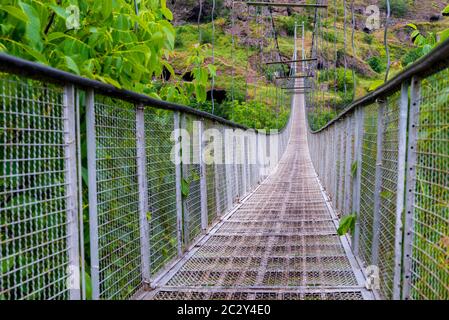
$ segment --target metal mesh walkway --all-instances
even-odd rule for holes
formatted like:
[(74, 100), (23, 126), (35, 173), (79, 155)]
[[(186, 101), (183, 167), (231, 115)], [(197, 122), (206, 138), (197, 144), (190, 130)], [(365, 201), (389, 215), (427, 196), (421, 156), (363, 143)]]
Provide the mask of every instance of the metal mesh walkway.
[(235, 210), (214, 227), (209, 234), (159, 281), (155, 290), (146, 294), (143, 298), (164, 300), (173, 299), (238, 299), (242, 300), (273, 299), (301, 300), (306, 299), (370, 299), (372, 294), (364, 289), (364, 278), (350, 252), (348, 244), (337, 235), (335, 220), (322, 191), (311, 161), (308, 150), (303, 96), (296, 96), (293, 111), (292, 135), (287, 150), (274, 173)]

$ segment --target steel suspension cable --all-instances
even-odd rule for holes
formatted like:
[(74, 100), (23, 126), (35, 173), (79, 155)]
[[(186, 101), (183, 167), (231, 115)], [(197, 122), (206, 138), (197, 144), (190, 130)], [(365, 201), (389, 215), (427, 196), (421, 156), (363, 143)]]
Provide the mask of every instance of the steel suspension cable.
[(231, 16), (231, 39), (232, 44), (231, 49), (231, 59), (232, 63), (231, 76), (231, 90), (232, 110), (232, 118), (234, 115), (234, 103), (235, 95), (234, 97), (235, 83), (234, 77), (235, 75), (235, 3), (236, 2), (232, 1)]
[[(337, 41), (337, 19), (338, 13), (337, 4), (337, 0), (333, 0), (334, 8), (334, 56), (335, 60), (334, 67), (334, 93), (335, 99), (337, 96), (338, 82), (337, 63), (338, 58)], [(336, 108), (336, 103), (335, 105), (335, 110)]]
[(245, 100), (247, 103), (248, 97), (248, 81), (249, 61), (250, 60), (249, 53), (249, 48), (250, 20), (250, 8), (248, 5), (247, 10), (247, 21), (246, 44), (246, 51), (247, 61), (245, 69), (245, 79), (246, 83), (245, 84)]
[[(353, 59), (355, 60), (357, 55), (356, 56), (355, 37), (355, 17), (354, 0), (351, 0), (351, 4), (352, 24), (352, 33), (351, 38), (353, 55)], [(353, 65), (352, 69), (353, 87), (353, 101), (354, 101), (356, 97), (356, 93), (357, 83), (355, 69)]]
[[(326, 60), (327, 64), (325, 70), (326, 70), (326, 74), (327, 90), (329, 94), (330, 88), (329, 89), (330, 78), (330, 74), (329, 70), (330, 66), (330, 59), (327, 59), (329, 56), (330, 50), (330, 46), (328, 41), (329, 37), (328, 35), (326, 38), (326, 51), (325, 49), (326, 54)], [(329, 34), (328, 25), (327, 25), (329, 17), (329, 14), (327, 9), (326, 11), (325, 19), (326, 25), (326, 33)], [(328, 99), (327, 102), (328, 102), (327, 107), (329, 107), (330, 99)], [(326, 0), (326, 5), (328, 5), (328, 0)]]
[(343, 0), (344, 14), (344, 59), (344, 97), (346, 100), (347, 90), (346, 76), (347, 74), (347, 52), (346, 54), (347, 46), (347, 15), (346, 0)]
[[(215, 65), (215, 21), (214, 16), (215, 14), (216, 0), (212, 0), (212, 13), (211, 17), (212, 23), (212, 65)], [(212, 114), (215, 114), (215, 104), (214, 100), (215, 80), (215, 76), (216, 75), (212, 74), (212, 85), (211, 92), (212, 110)]]
[(202, 0), (199, 0), (199, 10), (197, 22), (197, 26), (199, 35), (199, 45), (201, 45), (202, 39), (202, 35), (201, 28), (200, 23), (201, 25), (201, 18), (203, 9), (203, 5)]
[(385, 83), (386, 81), (387, 83), (390, 70), (391, 63), (390, 54), (388, 43), (388, 29), (390, 20), (391, 10), (390, 5), (390, 1), (388, 0), (386, 0), (386, 6), (387, 12), (385, 28), (384, 35), (384, 44), (386, 52), (387, 60), (387, 65), (385, 79)]
[[(202, 39), (201, 22), (201, 18), (202, 14), (203, 6), (202, 0), (199, 0), (199, 11), (197, 20), (198, 38), (199, 44), (198, 42), (199, 50), (201, 47)], [(201, 68), (201, 65), (199, 61), (196, 68)], [(199, 102), (197, 102), (197, 106), (200, 107), (200, 103)], [(197, 101), (198, 101), (198, 97), (197, 96)]]

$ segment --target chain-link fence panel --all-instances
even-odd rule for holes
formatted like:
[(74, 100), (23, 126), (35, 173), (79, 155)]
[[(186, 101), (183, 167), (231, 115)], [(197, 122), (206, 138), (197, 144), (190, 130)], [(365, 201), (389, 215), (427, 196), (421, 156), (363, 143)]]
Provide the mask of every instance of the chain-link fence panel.
[(400, 94), (399, 92), (386, 99), (383, 115), (382, 159), (380, 164), (381, 178), (379, 217), (378, 229), (374, 231), (373, 236), (378, 238), (377, 258), (380, 274), (380, 290), (384, 297), (390, 299), (393, 297), (393, 286), (395, 255), (395, 243), (396, 213), (398, 173), (398, 152), (399, 148), (398, 143), (399, 114), (400, 106)]
[(77, 222), (77, 210), (70, 201), (68, 176), (69, 172), (69, 155), (67, 151), (71, 142), (67, 140), (69, 116), (73, 121), (74, 113), (67, 113), (68, 96), (64, 96), (63, 88), (43, 83), (0, 74), (0, 253), (0, 300), (40, 299), (72, 299), (68, 283), (71, 266), (70, 255), (71, 246), (76, 249), (78, 244), (71, 242), (70, 224)]
[(93, 272), (98, 274), (98, 290), (98, 298), (105, 299), (127, 299), (140, 289), (142, 284), (141, 265), (141, 252), (139, 214), (139, 195), (137, 165), (137, 150), (136, 113), (134, 105), (112, 98), (96, 95), (94, 108), (95, 116), (94, 120), (95, 130), (96, 190), (96, 199), (97, 230), (90, 231), (97, 234), (98, 248), (92, 248), (98, 251), (98, 270), (95, 270), (97, 262), (93, 261)]
[(417, 99), (413, 101), (411, 110), (417, 125), (416, 140), (416, 169), (413, 194), (413, 213), (411, 225), (407, 231), (411, 238), (411, 264), (410, 277), (405, 280), (410, 282), (410, 292), (408, 298), (415, 299), (449, 299), (449, 143), (449, 71), (445, 70), (421, 81), (421, 94), (415, 85)]
[(149, 230), (150, 234), (150, 258), (151, 272), (153, 275), (166, 265), (177, 256), (177, 248), (178, 244), (177, 231), (176, 184), (176, 179), (175, 164), (172, 162), (171, 153), (175, 143), (171, 139), (174, 128), (174, 116), (173, 112), (150, 108), (146, 108), (144, 112), (145, 134), (146, 149), (148, 197), (148, 211), (147, 216), (150, 226)]
[(201, 193), (200, 186), (201, 182), (200, 161), (200, 142), (199, 137), (200, 133), (198, 119), (189, 115), (182, 115), (181, 122), (181, 127), (187, 132), (190, 137), (190, 142), (187, 147), (191, 150), (183, 150), (183, 154), (187, 151), (189, 155), (189, 163), (183, 163), (182, 167), (183, 181), (186, 186), (188, 193), (184, 195), (183, 205), (184, 207), (184, 235), (186, 243), (191, 244), (196, 237), (201, 234)]
[(366, 266), (371, 264), (371, 254), (373, 231), (374, 192), (376, 165), (377, 141), (377, 113), (378, 107), (377, 102), (366, 107), (364, 111), (364, 130), (362, 142), (362, 157), (361, 170), (361, 189), (360, 202), (359, 225), (360, 225), (359, 254)]

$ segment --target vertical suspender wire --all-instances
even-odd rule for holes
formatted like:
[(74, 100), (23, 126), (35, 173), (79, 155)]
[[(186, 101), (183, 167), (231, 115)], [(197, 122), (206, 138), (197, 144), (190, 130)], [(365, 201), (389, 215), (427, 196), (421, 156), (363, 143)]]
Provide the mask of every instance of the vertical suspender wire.
[[(201, 46), (202, 40), (202, 36), (201, 25), (200, 27), (201, 21), (202, 11), (203, 7), (202, 0), (199, 0), (199, 11), (197, 20), (198, 38), (199, 42), (199, 46)], [(198, 62), (198, 68), (202, 67), (201, 66)], [(198, 108), (199, 106), (199, 101), (197, 104)]]
[(246, 42), (246, 51), (247, 61), (245, 69), (245, 82), (246, 80), (245, 89), (245, 101), (248, 102), (248, 81), (249, 61), (250, 60), (249, 53), (249, 47), (250, 35), (249, 37), (250, 31), (250, 6), (247, 6), (247, 19), (246, 24), (247, 22)]
[(347, 15), (346, 0), (343, 0), (344, 14), (344, 78), (344, 97), (346, 100), (347, 90), (346, 76), (347, 72), (347, 55), (346, 51), (347, 47)]
[[(327, 107), (329, 110), (330, 104), (329, 106), (330, 101), (330, 97), (329, 93), (330, 89), (329, 87), (330, 79), (330, 71), (329, 73), (330, 65), (330, 58), (329, 54), (330, 52), (330, 48), (328, 40), (327, 39), (330, 37), (326, 37), (326, 49), (324, 51), (326, 54), (326, 66), (325, 68), (323, 64), (323, 69), (326, 70), (326, 74), (327, 90), (329, 96), (327, 100)], [(325, 21), (326, 31), (327, 35), (329, 32), (327, 23), (329, 18), (328, 10), (326, 10)], [(326, 4), (328, 4), (328, 0), (326, 0)], [(329, 60), (328, 58), (329, 56)]]
[(232, 110), (232, 114), (231, 118), (233, 118), (234, 114), (234, 106), (235, 92), (234, 94), (235, 86), (234, 78), (235, 76), (235, 3), (236, 2), (232, 1), (231, 16), (231, 39), (232, 44), (231, 49), (231, 59), (232, 63), (231, 78), (231, 90)]
[(278, 55), (278, 57), (277, 57), (280, 62), (281, 58), (281, 55), (278, 38), (277, 32), (272, 10), (272, 7), (269, 7), (270, 16), (272, 25), (273, 33), (274, 33), (275, 43)]
[[(215, 21), (214, 16), (215, 14), (216, 0), (212, 0), (212, 12), (211, 16), (212, 24), (212, 63), (214, 66), (215, 62)], [(212, 74), (212, 83), (211, 94), (212, 110), (212, 114), (215, 114), (215, 104), (214, 100), (215, 80), (215, 76), (216, 75)]]
[[(317, 58), (316, 53), (316, 42), (317, 28), (318, 10), (319, 9), (315, 8), (314, 19), (314, 24), (312, 36), (311, 54), (311, 58)], [(314, 65), (313, 61), (308, 67), (310, 69), (309, 72), (313, 73), (312, 90), (311, 101), (313, 109), (315, 110), (316, 108), (315, 94), (316, 88), (317, 79), (316, 74), (316, 70), (313, 69), (315, 68), (309, 67)]]
[(201, 23), (201, 18), (203, 9), (203, 5), (202, 0), (199, 0), (199, 10), (197, 22), (197, 26), (199, 35), (199, 45), (201, 45), (202, 39), (202, 34), (200, 25)]
[[(353, 55), (353, 59), (356, 59), (357, 54), (356, 56), (355, 39), (355, 26), (356, 20), (355, 22), (355, 17), (354, 0), (351, 0), (351, 4), (352, 24), (352, 33), (351, 38)], [(357, 86), (356, 79), (355, 69), (353, 66), (352, 70), (353, 86), (353, 101), (355, 100), (356, 96), (356, 90)]]
[(387, 65), (385, 79), (385, 83), (386, 81), (387, 83), (390, 70), (391, 62), (389, 49), (388, 42), (388, 29), (390, 21), (391, 10), (390, 5), (390, 1), (388, 0), (386, 0), (387, 13), (386, 20), (384, 35), (384, 44), (386, 52), (387, 60)]
[[(318, 61), (317, 60), (318, 67), (320, 67), (320, 73), (325, 71), (324, 64), (324, 55), (325, 51), (324, 44), (325, 46), (324, 39), (324, 35), (323, 37), (324, 30), (321, 10), (320, 13), (320, 22), (318, 32), (318, 34), (322, 36), (317, 38), (319, 39), (321, 46), (320, 44), (321, 52), (320, 50), (321, 62), (321, 66), (320, 66)], [(325, 97), (323, 88), (321, 88), (321, 84), (320, 82), (321, 100), (321, 105), (323, 110), (324, 106)], [(324, 82), (324, 78), (323, 76), (323, 80)]]
[[(338, 58), (337, 41), (337, 25), (336, 27), (337, 21), (338, 12), (337, 5), (337, 0), (333, 0), (334, 8), (334, 55), (335, 60), (334, 67), (334, 99), (336, 99), (337, 95), (338, 83), (337, 62)], [(337, 108), (337, 105), (335, 102), (335, 112)]]

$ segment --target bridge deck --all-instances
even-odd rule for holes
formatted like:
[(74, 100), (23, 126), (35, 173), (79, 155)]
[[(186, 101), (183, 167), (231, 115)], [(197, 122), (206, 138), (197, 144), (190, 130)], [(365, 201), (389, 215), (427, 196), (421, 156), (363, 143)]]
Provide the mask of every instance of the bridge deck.
[(256, 191), (246, 198), (238, 208), (219, 223), (178, 263), (160, 280), (155, 290), (145, 294), (142, 298), (163, 300), (178, 299), (237, 299), (241, 300), (270, 299), (372, 299), (371, 293), (364, 289), (364, 278), (349, 249), (346, 239), (338, 236), (336, 230), (336, 219), (326, 200), (310, 159), (308, 150), (303, 96), (296, 96), (293, 113), (292, 134), (288, 147), (275, 172), (262, 183)]

